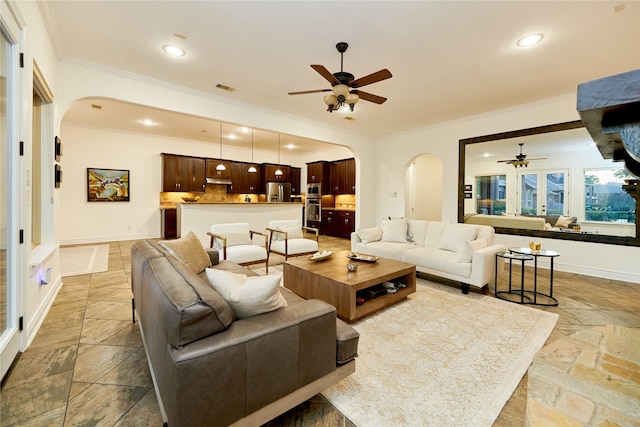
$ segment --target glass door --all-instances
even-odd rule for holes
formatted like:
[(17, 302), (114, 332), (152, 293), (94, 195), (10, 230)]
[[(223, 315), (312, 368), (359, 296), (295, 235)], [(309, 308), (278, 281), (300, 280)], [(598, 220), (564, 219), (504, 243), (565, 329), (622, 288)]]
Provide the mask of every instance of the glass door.
[(12, 163), (11, 146), (10, 142), (16, 140), (14, 127), (18, 120), (12, 120), (13, 115), (16, 111), (14, 87), (17, 87), (15, 78), (16, 66), (15, 55), (16, 50), (5, 27), (0, 22), (0, 378), (3, 378), (18, 352), (19, 348), (19, 334), (17, 322), (17, 292), (15, 281), (12, 277), (10, 265), (14, 265), (13, 260), (15, 253), (12, 249), (12, 239), (9, 233), (12, 215), (11, 190), (13, 183), (11, 171)]
[(568, 170), (555, 170), (551, 171), (518, 171), (519, 207), (519, 213), (523, 215), (567, 215), (569, 208), (567, 204), (568, 199), (567, 194)]

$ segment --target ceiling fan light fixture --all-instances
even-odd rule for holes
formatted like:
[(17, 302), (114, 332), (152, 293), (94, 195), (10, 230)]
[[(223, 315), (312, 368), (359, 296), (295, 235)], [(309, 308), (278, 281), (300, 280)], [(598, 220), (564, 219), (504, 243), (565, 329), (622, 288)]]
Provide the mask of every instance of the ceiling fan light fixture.
[[(257, 171), (257, 169), (253, 163), (254, 159), (254, 146), (253, 129), (251, 129), (251, 141), (252, 145), (251, 150), (251, 159), (252, 163), (248, 170), (249, 173), (256, 173)], [(243, 131), (246, 129), (248, 133), (248, 129), (246, 128), (243, 128)]]
[(220, 163), (216, 166), (216, 170), (219, 171), (224, 171), (227, 169), (226, 168), (222, 161), (222, 122), (220, 122)]
[(335, 96), (339, 98), (341, 96), (347, 97), (345, 96), (347, 96), (349, 92), (349, 88), (347, 85), (343, 84), (339, 84), (334, 86), (333, 86), (332, 90)]

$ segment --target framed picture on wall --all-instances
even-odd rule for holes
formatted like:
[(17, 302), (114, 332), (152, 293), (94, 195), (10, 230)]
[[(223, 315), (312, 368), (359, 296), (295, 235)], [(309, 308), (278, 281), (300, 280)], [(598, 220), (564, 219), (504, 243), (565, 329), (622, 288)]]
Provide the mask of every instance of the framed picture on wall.
[(464, 191), (467, 192), (471, 192), (472, 190), (472, 185), (464, 185)]
[(468, 192), (466, 193), (464, 193), (464, 198), (467, 199), (471, 199), (473, 198), (473, 194)]
[(88, 202), (109, 202), (122, 201), (126, 202), (130, 201), (129, 194), (130, 196), (129, 170), (92, 168), (87, 168), (87, 198)]
[(62, 180), (62, 173), (61, 166), (57, 164), (56, 164), (54, 168), (54, 176), (55, 188), (60, 188)]

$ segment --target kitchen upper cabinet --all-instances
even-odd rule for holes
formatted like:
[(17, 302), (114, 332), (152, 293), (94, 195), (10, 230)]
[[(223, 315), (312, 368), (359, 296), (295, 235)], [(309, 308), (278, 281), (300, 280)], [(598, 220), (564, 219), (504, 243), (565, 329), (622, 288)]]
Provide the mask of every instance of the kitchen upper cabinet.
[(227, 187), (227, 193), (243, 193), (244, 186), (243, 163), (237, 162), (232, 162), (230, 165), (230, 179), (232, 184)]
[(307, 184), (313, 183), (317, 183), (321, 184), (321, 195), (331, 194), (331, 177), (330, 179), (331, 171), (331, 163), (324, 161), (315, 162), (307, 163)]
[(331, 164), (331, 194), (335, 195), (346, 194), (355, 194), (355, 159), (351, 158), (351, 159), (338, 160)]
[(300, 185), (301, 181), (301, 168), (293, 167), (291, 167), (290, 170), (291, 193), (293, 195), (300, 195), (301, 191)]
[(205, 159), (201, 158), (168, 154), (162, 153), (163, 165), (163, 191), (170, 192), (204, 192), (206, 182), (205, 173)]
[(336, 195), (345, 194), (346, 192), (345, 188), (346, 184), (346, 162), (342, 161), (336, 161), (331, 164), (331, 194)]
[(346, 166), (346, 170), (345, 189), (347, 194), (356, 194), (356, 165), (354, 157), (349, 159), (345, 160)]
[[(264, 178), (264, 182), (277, 182), (290, 183), (290, 166), (281, 165), (273, 164), (267, 164), (263, 164)], [(278, 168), (283, 172), (282, 175), (276, 175), (275, 173)]]
[(232, 183), (228, 188), (229, 193), (255, 194), (260, 193), (261, 189), (260, 183), (261, 181), (261, 165), (254, 165), (258, 172), (247, 172), (251, 164), (242, 162), (231, 162), (231, 171), (230, 178)]
[[(226, 179), (230, 179), (231, 175), (231, 166), (232, 162), (225, 160), (206, 158), (206, 177), (211, 178)], [(224, 165), (226, 169), (221, 171), (216, 169), (221, 162)]]

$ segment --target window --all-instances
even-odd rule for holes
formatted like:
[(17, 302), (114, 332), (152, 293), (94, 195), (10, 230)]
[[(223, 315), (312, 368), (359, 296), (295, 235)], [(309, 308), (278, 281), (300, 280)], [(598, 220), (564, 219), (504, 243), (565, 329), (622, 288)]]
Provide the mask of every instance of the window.
[(632, 178), (631, 174), (623, 168), (609, 168), (607, 169), (599, 169), (585, 170), (584, 179), (585, 193), (585, 220), (614, 223), (635, 223), (635, 200), (621, 188), (625, 179)]
[(501, 215), (506, 212), (506, 175), (489, 175), (485, 176), (476, 176), (476, 204), (477, 202), (476, 212), (482, 214), (497, 215)]

